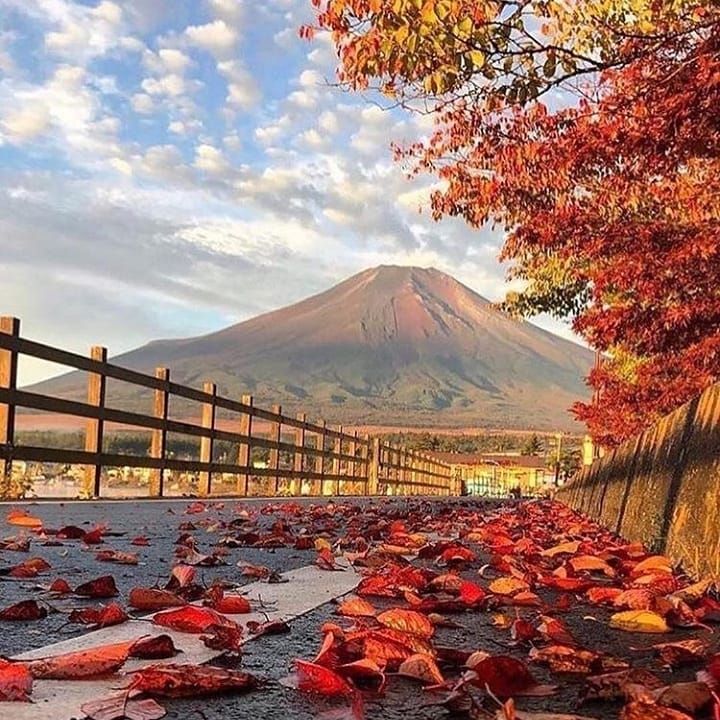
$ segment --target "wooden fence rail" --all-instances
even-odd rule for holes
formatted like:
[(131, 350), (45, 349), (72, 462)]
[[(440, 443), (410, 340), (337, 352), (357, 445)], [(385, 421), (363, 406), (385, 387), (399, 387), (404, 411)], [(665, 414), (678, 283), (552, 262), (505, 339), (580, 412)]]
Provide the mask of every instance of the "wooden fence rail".
[[(167, 497), (170, 482), (187, 489), (183, 492), (204, 496), (394, 495), (399, 494), (448, 495), (457, 493), (449, 465), (436, 461), (430, 456), (320, 422), (309, 422), (304, 412), (291, 418), (278, 405), (269, 410), (257, 407), (249, 394), (237, 400), (220, 396), (214, 383), (205, 383), (202, 391), (171, 381), (168, 368), (157, 368), (153, 376), (108, 363), (106, 347), (93, 347), (88, 357), (21, 338), (19, 319), (0, 316), (0, 496), (13, 494), (13, 462), (84, 466), (82, 495), (87, 498), (108, 496), (108, 470), (114, 468), (145, 470), (148, 497)], [(18, 408), (59, 414), (83, 419), (86, 424), (84, 450), (32, 446), (16, 443), (16, 412)], [(87, 402), (83, 402), (31, 392), (17, 388), (18, 362), (23, 356), (51, 362), (87, 373)], [(152, 412), (147, 414), (107, 407), (107, 380), (120, 381), (152, 391)], [(149, 455), (116, 454), (105, 451), (108, 423), (151, 433)], [(170, 456), (168, 434), (194, 438), (199, 442), (199, 460)], [(199, 404), (200, 423), (169, 418), (170, 399), (176, 397)], [(230, 456), (218, 457), (217, 445), (223, 441), (238, 449)], [(253, 462), (253, 450), (266, 453), (267, 463)], [(219, 428), (218, 411), (232, 418)]]

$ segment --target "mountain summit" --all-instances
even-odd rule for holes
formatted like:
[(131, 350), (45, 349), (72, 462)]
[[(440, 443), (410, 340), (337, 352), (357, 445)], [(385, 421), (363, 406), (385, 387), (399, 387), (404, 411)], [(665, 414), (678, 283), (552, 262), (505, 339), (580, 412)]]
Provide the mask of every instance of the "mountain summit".
[[(287, 410), (302, 409), (332, 421), (354, 423), (554, 428), (573, 427), (567, 410), (572, 402), (588, 395), (583, 379), (592, 365), (593, 354), (585, 348), (524, 322), (507, 317), (481, 296), (448, 275), (431, 268), (381, 266), (360, 273), (313, 297), (202, 337), (157, 341), (114, 359), (117, 364), (152, 372), (156, 366), (169, 366), (174, 381), (196, 385), (208, 379), (217, 382), (219, 393), (233, 397), (252, 392), (258, 404), (282, 403)], [(41, 384), (44, 392), (71, 395), (78, 379), (76, 373)]]

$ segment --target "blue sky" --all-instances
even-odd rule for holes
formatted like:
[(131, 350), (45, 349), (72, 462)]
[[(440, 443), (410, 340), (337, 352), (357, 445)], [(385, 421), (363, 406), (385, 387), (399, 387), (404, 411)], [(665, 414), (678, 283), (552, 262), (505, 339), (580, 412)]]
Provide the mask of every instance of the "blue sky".
[[(498, 300), (505, 293), (504, 271), (495, 260), (502, 237), (490, 231), (474, 232), (455, 219), (436, 223), (418, 210), (426, 201), (432, 177), (410, 182), (390, 157), (389, 142), (418, 139), (431, 129), (429, 117), (385, 112), (364, 98), (333, 89), (334, 55), (327, 36), (310, 44), (297, 38), (297, 27), (310, 19), (310, 0), (90, 0), (0, 0), (0, 313), (20, 316), (26, 336), (83, 352), (92, 344), (105, 344), (114, 354), (159, 337), (184, 336), (210, 331), (320, 291), (351, 274), (380, 263), (431, 265), (450, 273), (487, 297)], [(21, 366), (21, 381), (34, 381), (56, 370), (39, 364)], [(543, 324), (568, 335), (563, 325)]]

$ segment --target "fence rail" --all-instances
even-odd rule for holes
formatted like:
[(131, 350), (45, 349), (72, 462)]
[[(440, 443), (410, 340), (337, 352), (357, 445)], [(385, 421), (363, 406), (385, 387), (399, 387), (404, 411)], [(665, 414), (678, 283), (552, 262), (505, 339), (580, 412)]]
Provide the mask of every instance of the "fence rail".
[[(158, 367), (153, 376), (109, 363), (107, 348), (95, 346), (88, 357), (22, 338), (18, 318), (0, 316), (0, 496), (12, 493), (14, 462), (84, 466), (82, 496), (103, 497), (109, 468), (122, 468), (148, 470), (148, 496), (165, 497), (168, 480), (182, 477), (196, 495), (302, 495), (457, 494), (450, 466), (435, 460), (431, 456), (321, 422), (309, 422), (305, 414), (285, 415), (278, 404), (270, 410), (255, 406), (252, 395), (243, 395), (240, 401), (218, 395), (216, 384), (207, 381), (201, 390), (170, 381), (170, 369)], [(16, 420), (18, 408), (79, 418), (86, 422), (84, 450), (29, 446), (17, 443)], [(87, 402), (82, 402), (18, 389), (17, 384), (19, 358), (24, 356), (58, 364), (87, 373)], [(116, 380), (152, 391), (152, 414), (107, 407), (107, 380)], [(108, 423), (151, 433), (148, 455), (117, 454), (105, 451)], [(169, 433), (199, 440), (199, 460), (171, 457), (168, 448)], [(170, 400), (174, 396), (200, 405), (200, 423), (169, 417)], [(231, 458), (217, 456), (217, 442), (230, 443), (235, 449)], [(265, 452), (268, 461), (261, 466), (253, 460), (253, 451)], [(219, 427), (218, 410), (231, 417), (223, 423), (238, 430)]]

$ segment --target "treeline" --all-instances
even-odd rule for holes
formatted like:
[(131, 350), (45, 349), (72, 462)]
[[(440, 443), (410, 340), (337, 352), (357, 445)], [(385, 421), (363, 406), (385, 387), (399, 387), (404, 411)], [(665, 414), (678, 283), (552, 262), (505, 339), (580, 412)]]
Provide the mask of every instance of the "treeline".
[(482, 434), (472, 435), (460, 434), (456, 435), (436, 434), (429, 432), (421, 433), (395, 433), (384, 436), (385, 440), (391, 443), (400, 444), (410, 449), (426, 451), (462, 453), (494, 453), (513, 452), (542, 455), (550, 445), (548, 439), (535, 435), (530, 437), (514, 434)]

